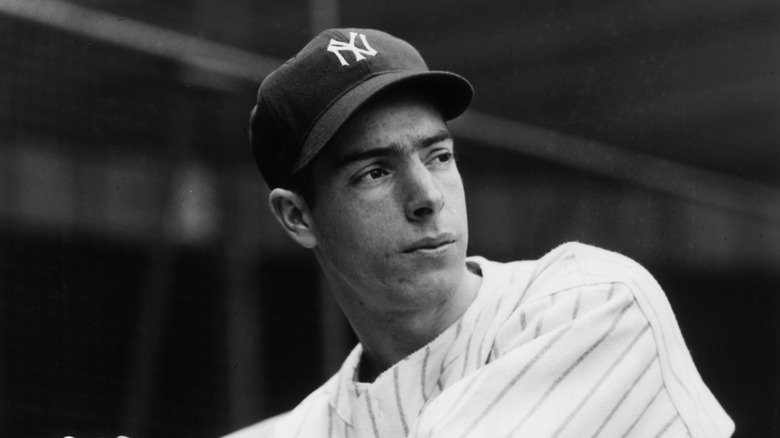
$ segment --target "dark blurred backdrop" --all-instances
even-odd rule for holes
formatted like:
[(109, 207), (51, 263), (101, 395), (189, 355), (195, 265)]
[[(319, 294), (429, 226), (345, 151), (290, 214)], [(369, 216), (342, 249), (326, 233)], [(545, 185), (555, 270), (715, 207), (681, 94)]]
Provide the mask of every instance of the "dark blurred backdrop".
[(245, 124), (260, 80), (323, 28), (335, 26), (378, 27), (417, 45), (431, 66), (464, 74), (477, 88), (473, 108), (454, 124), (469, 206), (472, 253), (500, 260), (536, 258), (566, 240), (578, 240), (623, 252), (647, 266), (666, 290), (693, 356), (706, 382), (737, 423), (737, 437), (778, 437), (780, 325), (780, 4), (770, 0), (613, 0), (597, 2), (479, 0), (364, 2), (351, 0), (269, 1), (235, 0), (0, 0), (0, 435), (18, 437), (213, 437), (288, 409), (332, 373), (356, 341), (328, 293), (313, 258), (284, 237), (266, 209), (267, 191), (250, 158)]

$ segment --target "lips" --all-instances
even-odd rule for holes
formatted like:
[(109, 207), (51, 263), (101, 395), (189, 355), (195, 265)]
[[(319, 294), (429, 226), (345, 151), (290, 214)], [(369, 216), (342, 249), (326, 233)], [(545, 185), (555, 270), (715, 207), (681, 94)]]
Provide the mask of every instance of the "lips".
[(445, 233), (434, 236), (430, 236), (422, 238), (405, 247), (402, 252), (408, 254), (416, 252), (430, 252), (442, 249), (456, 241), (455, 236), (450, 233)]

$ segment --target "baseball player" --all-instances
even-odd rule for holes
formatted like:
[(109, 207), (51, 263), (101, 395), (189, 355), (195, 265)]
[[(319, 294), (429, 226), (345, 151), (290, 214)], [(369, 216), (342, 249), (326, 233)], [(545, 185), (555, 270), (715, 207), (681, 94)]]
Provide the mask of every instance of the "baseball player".
[(466, 79), (450, 72), (430, 71), (419, 54), (409, 43), (382, 32), (366, 29), (336, 29), (324, 31), (262, 82), (251, 117), (251, 146), (260, 171), (270, 187), (269, 204), (282, 229), (297, 243), (313, 251), (342, 309), (360, 341), (335, 375), (290, 412), (234, 433), (231, 438), (260, 437), (618, 437), (622, 436), (727, 437), (735, 426), (702, 381), (687, 350), (669, 304), (654, 278), (637, 263), (619, 254), (578, 243), (565, 243), (538, 260), (501, 263), (466, 255), (468, 239), (466, 205), (447, 121), (467, 110), (473, 91)]

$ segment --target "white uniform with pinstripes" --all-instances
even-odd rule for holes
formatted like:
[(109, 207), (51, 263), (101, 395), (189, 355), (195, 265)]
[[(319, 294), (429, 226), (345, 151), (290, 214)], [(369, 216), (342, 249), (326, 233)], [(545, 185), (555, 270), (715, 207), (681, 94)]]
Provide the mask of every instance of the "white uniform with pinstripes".
[(359, 344), (348, 357), (339, 372), (290, 413), (237, 432), (231, 438), (262, 437), (438, 437), (447, 438), (470, 437), (729, 437), (735, 426), (702, 381), (687, 350), (667, 299), (653, 277), (637, 263), (618, 254), (574, 242), (557, 248), (538, 261), (501, 264), (472, 256), (468, 261), (479, 265), (484, 279), (477, 297), (460, 320), (429, 344), (383, 373), (371, 385), (354, 381), (362, 349)]

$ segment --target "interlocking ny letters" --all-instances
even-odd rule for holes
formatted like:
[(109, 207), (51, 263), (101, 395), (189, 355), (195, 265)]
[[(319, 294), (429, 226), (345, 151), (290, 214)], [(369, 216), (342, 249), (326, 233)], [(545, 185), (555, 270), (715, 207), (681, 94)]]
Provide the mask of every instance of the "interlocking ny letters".
[(355, 61), (360, 61), (367, 58), (363, 55), (375, 56), (378, 52), (369, 45), (364, 34), (359, 34), (364, 49), (358, 48), (355, 44), (358, 33), (354, 32), (350, 32), (350, 38), (349, 43), (338, 41), (331, 39), (327, 48), (327, 50), (335, 54), (338, 58), (342, 66), (348, 66), (349, 64), (340, 52), (345, 51), (351, 51), (355, 56)]

